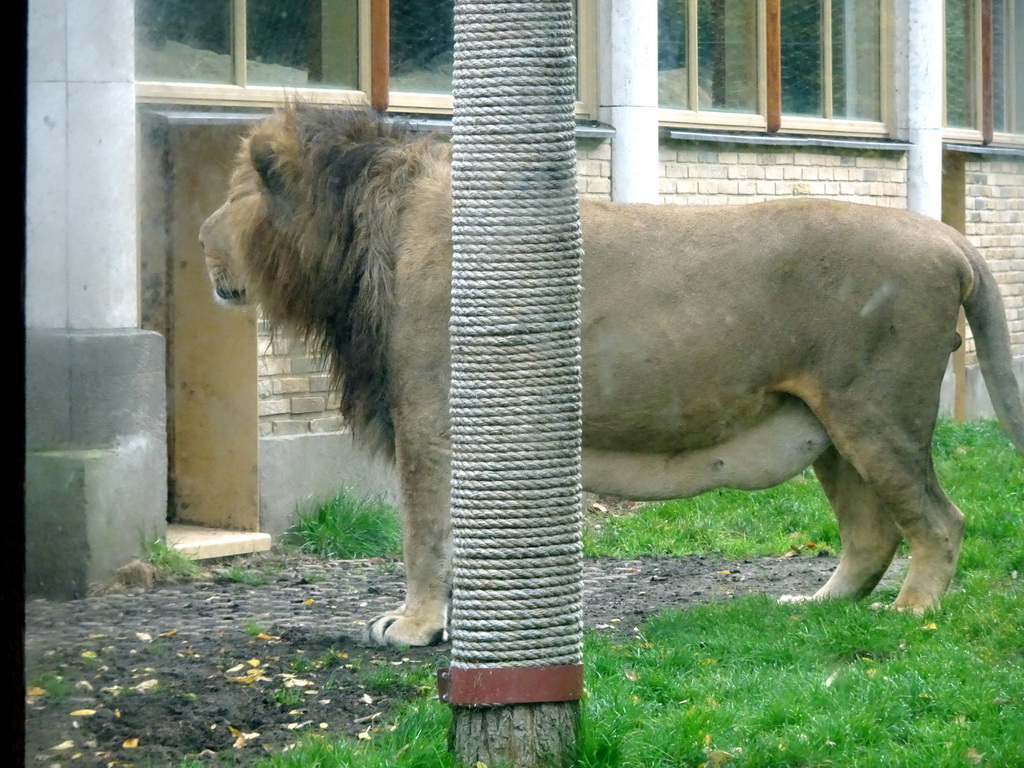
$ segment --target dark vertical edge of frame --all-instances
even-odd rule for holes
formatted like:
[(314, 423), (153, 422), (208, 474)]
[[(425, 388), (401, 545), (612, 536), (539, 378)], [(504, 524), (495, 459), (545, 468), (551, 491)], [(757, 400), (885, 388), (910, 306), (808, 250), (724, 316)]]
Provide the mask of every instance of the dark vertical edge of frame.
[(389, 106), (390, 76), (390, 17), (389, 0), (372, 0), (371, 5), (370, 32), (371, 41), (370, 90), (370, 105), (378, 112), (385, 112)]
[(981, 126), (983, 144), (987, 145), (992, 142), (994, 133), (994, 80), (993, 21), (993, 5), (992, 0), (981, 0)]
[(781, 104), (782, 98), (781, 87), (781, 0), (766, 0), (766, 128), (769, 133), (774, 133), (779, 131), (781, 127)]

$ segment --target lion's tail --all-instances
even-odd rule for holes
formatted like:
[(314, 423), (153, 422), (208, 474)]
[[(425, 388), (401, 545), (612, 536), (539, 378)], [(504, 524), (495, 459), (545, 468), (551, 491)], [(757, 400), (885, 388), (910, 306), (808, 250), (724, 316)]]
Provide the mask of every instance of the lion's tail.
[(974, 337), (979, 363), (995, 413), (1013, 444), (1024, 455), (1024, 398), (1014, 372), (1012, 350), (1006, 314), (998, 285), (983, 257), (974, 247), (965, 243), (964, 252), (971, 264), (974, 275), (973, 285), (964, 293), (963, 306)]

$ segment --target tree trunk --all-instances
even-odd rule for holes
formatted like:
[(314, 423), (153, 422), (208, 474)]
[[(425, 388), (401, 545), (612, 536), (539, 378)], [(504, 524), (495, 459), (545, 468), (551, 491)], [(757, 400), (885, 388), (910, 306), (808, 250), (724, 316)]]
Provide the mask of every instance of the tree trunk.
[(458, 765), (474, 768), (480, 763), (492, 768), (506, 765), (518, 768), (567, 768), (574, 763), (576, 756), (576, 743), (581, 720), (581, 707), (579, 701), (536, 704), (522, 704), (486, 707), (453, 707), (453, 718), (449, 736), (449, 749), (455, 756)]

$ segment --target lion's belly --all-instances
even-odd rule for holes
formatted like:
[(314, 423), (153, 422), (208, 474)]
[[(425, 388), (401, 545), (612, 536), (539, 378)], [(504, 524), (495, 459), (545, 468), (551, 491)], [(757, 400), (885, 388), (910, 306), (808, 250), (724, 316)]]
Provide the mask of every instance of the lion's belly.
[(647, 452), (588, 447), (585, 440), (582, 457), (584, 487), (587, 491), (616, 495), (639, 500), (658, 500), (693, 496), (712, 489), (725, 487), (746, 490), (756, 490), (774, 486), (794, 476), (812, 463), (831, 444), (823, 426), (802, 401), (789, 398), (766, 418), (712, 446), (679, 452)]

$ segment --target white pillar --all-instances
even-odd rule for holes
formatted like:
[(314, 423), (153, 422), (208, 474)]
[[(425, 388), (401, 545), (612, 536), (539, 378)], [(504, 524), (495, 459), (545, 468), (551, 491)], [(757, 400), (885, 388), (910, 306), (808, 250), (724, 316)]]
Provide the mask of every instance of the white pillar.
[(600, 54), (599, 119), (612, 125), (616, 131), (612, 148), (611, 177), (612, 200), (624, 202), (657, 202), (659, 193), (657, 23), (657, 0), (601, 0), (599, 48)]
[(133, 328), (138, 327), (138, 281), (136, 193), (136, 145), (134, 81), (134, 4), (123, 0), (32, 0), (29, 7), (28, 66), (26, 229), (26, 323), (28, 327), (71, 330)]
[(944, 38), (944, 14), (942, 0), (908, 0), (896, 4), (896, 76), (897, 136), (912, 144), (908, 154), (908, 209), (940, 219), (942, 211), (942, 151), (944, 64), (943, 44)]

